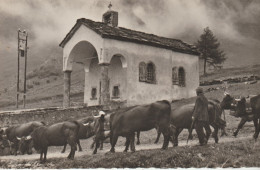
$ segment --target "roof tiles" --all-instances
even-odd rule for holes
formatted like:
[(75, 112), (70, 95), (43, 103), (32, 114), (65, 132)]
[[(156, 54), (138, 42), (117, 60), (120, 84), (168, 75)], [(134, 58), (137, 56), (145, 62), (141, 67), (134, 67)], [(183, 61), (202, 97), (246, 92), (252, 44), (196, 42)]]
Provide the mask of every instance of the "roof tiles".
[(65, 45), (70, 39), (77, 30), (82, 24), (94, 31), (102, 37), (105, 38), (113, 39), (123, 41), (133, 42), (135, 43), (147, 45), (168, 49), (179, 52), (184, 53), (195, 55), (199, 55), (199, 52), (198, 52), (196, 47), (192, 45), (185, 43), (184, 42), (180, 40), (162, 37), (155, 35), (137, 31), (120, 27), (113, 27), (106, 24), (102, 22), (96, 22), (88, 19), (82, 18), (77, 20), (77, 22), (60, 44), (61, 47), (64, 47)]

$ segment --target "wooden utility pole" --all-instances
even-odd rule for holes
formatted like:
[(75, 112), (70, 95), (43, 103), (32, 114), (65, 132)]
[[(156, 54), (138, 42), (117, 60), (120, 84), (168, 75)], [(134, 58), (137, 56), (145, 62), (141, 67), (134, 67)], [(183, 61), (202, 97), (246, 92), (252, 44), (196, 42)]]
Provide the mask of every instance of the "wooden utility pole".
[(25, 61), (24, 76), (24, 89), (23, 102), (23, 106), (25, 109), (26, 99), (26, 78), (27, 64), (27, 47), (28, 33), (26, 33), (25, 46), (25, 50), (24, 54), (25, 56)]
[(19, 28), (18, 33), (18, 64), (17, 71), (17, 93), (16, 108), (18, 108), (19, 104), (19, 95), (20, 91), (19, 87), (20, 79), (20, 57), (25, 57), (24, 63), (25, 61), (24, 76), (24, 86), (23, 103), (23, 107), (25, 108), (26, 90), (26, 79), (27, 61), (27, 41), (28, 35), (26, 31), (21, 31)]
[(18, 108), (19, 103), (18, 105), (19, 99), (19, 73), (20, 67), (19, 69), (20, 65), (20, 61), (19, 54), (20, 54), (19, 45), (20, 43), (19, 38), (20, 28), (18, 31), (18, 59), (17, 74), (17, 89), (16, 104), (16, 108)]

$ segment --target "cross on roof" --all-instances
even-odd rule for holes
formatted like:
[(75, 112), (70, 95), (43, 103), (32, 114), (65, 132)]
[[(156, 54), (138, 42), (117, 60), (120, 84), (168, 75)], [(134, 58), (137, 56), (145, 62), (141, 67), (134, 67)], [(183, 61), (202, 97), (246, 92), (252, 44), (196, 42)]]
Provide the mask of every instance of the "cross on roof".
[(109, 3), (108, 7), (110, 11), (112, 7), (111, 1), (110, 4)]

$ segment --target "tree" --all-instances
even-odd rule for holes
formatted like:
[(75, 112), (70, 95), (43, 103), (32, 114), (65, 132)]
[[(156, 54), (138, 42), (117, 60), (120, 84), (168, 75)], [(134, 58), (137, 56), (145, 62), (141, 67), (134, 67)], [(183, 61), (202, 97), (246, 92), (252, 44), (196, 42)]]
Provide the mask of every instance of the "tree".
[(213, 32), (208, 28), (210, 27), (206, 27), (204, 30), (203, 34), (201, 35), (199, 40), (197, 41), (196, 45), (201, 54), (201, 57), (204, 61), (204, 74), (206, 74), (206, 63), (208, 63), (213, 66), (216, 67), (218, 67), (222, 65), (226, 59), (226, 57), (225, 53), (221, 50), (219, 49), (220, 43), (219, 43), (217, 38), (213, 35)]

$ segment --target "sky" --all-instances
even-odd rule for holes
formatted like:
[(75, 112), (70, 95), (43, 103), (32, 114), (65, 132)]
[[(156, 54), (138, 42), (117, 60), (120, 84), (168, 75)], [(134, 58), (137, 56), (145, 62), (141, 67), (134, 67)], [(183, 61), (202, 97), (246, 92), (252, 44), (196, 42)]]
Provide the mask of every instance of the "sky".
[[(11, 60), (16, 59), (17, 53), (17, 29), (26, 30), (29, 34), (29, 45), (31, 53), (35, 53), (45, 48), (57, 48), (60, 43), (79, 18), (87, 18), (96, 21), (102, 21), (102, 14), (108, 10), (108, 3), (112, 3), (112, 9), (119, 12), (119, 26), (167, 37), (180, 39), (191, 44), (195, 43), (203, 32), (204, 28), (208, 27), (212, 30), (214, 35), (219, 39), (222, 49), (226, 52), (228, 59), (225, 65), (228, 66), (260, 64), (260, 0), (0, 0), (0, 60), (7, 57)], [(42, 57), (37, 53), (37, 57)]]

